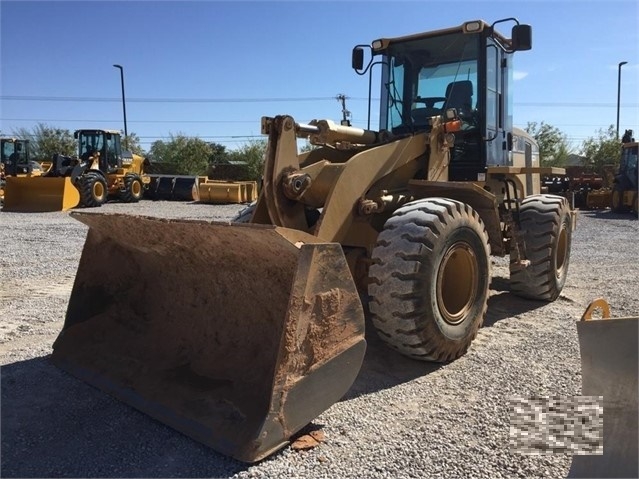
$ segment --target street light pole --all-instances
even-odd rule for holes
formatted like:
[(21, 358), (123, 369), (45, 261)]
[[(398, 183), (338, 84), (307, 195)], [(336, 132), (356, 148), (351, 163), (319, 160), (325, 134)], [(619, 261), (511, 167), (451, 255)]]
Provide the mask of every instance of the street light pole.
[(127, 128), (126, 111), (125, 94), (124, 83), (123, 66), (116, 64), (112, 65), (120, 70), (121, 83), (122, 99), (123, 110), (124, 122), (124, 144), (125, 150), (128, 150), (128, 133)]
[(619, 132), (620, 112), (620, 102), (621, 80), (621, 67), (626, 64), (629, 63), (625, 61), (618, 63), (618, 77), (617, 100), (617, 107), (616, 130), (616, 138), (619, 139)]

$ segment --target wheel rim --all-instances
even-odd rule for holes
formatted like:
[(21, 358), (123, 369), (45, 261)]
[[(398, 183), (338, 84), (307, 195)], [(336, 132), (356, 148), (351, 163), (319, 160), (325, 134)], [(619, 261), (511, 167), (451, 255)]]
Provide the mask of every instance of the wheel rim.
[(139, 196), (141, 192), (141, 186), (140, 182), (136, 181), (133, 181), (131, 185), (131, 190), (134, 196)]
[(477, 257), (471, 247), (465, 243), (457, 243), (450, 247), (444, 256), (437, 275), (437, 297), (439, 309), (444, 320), (448, 323), (454, 325), (463, 322), (468, 312), (474, 305), (479, 282), (479, 269)]
[(567, 257), (568, 253), (568, 234), (566, 228), (562, 227), (560, 232), (557, 246), (556, 265), (556, 276), (559, 277), (563, 274), (563, 271)]
[(93, 191), (94, 197), (98, 200), (102, 200), (102, 197), (103, 199), (105, 193), (105, 189), (102, 183), (98, 181), (96, 181), (93, 186)]

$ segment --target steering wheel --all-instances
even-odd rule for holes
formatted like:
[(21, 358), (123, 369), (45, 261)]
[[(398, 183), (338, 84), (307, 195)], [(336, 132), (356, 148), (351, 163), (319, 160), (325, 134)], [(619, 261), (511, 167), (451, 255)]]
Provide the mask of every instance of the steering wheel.
[(433, 108), (436, 103), (442, 102), (442, 104), (446, 101), (446, 97), (417, 97), (414, 99), (414, 103), (421, 103), (425, 104), (426, 108)]

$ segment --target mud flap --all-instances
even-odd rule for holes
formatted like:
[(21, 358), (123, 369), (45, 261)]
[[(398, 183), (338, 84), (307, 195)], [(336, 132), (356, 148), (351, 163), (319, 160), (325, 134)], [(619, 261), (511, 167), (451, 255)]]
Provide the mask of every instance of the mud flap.
[[(638, 351), (639, 325), (639, 317), (609, 319), (609, 308), (606, 302), (600, 299), (592, 302), (577, 325), (580, 347), (582, 370), (582, 395), (587, 396), (603, 396), (603, 455), (574, 455), (568, 477), (597, 477), (634, 478), (639, 477), (638, 453), (639, 449), (638, 431), (639, 413), (638, 390), (638, 373), (639, 355)], [(591, 321), (592, 311), (600, 307), (603, 311), (603, 320)]]
[(80, 193), (68, 177), (6, 177), (5, 195), (3, 211), (14, 212), (40, 212), (63, 211), (76, 207), (80, 202)]
[(199, 222), (108, 214), (72, 213), (73, 217), (90, 227), (67, 310), (64, 327), (54, 345), (52, 360), (59, 367), (220, 452), (246, 462), (256, 462), (287, 444), (289, 438), (343, 396), (359, 373), (365, 350), (363, 308), (339, 243), (321, 243), (316, 237), (292, 230), (270, 226)]

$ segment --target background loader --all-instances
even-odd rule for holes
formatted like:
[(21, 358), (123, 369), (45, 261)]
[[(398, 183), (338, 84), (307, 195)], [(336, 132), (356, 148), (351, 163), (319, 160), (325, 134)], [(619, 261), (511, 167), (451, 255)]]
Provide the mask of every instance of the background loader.
[(39, 177), (7, 178), (5, 205), (3, 210), (28, 212), (41, 211), (63, 211), (77, 206), (90, 207), (99, 207), (109, 199), (118, 199), (125, 202), (136, 202), (142, 199), (144, 191), (150, 180), (144, 173), (146, 159), (126, 151), (122, 151), (119, 131), (84, 129), (73, 132), (78, 142), (78, 157), (69, 157), (61, 155), (53, 155), (52, 164), (46, 173)]
[[(552, 302), (559, 296), (566, 281), (575, 216), (564, 197), (540, 194), (540, 174), (561, 174), (559, 169), (539, 168), (538, 147), (531, 137), (511, 124), (513, 52), (531, 49), (531, 27), (515, 22), (510, 39), (495, 30), (494, 25), (475, 20), (456, 27), (397, 38), (384, 38), (353, 49), (353, 68), (362, 76), (381, 64), (380, 123), (378, 130), (362, 129), (318, 119), (303, 125), (287, 115), (262, 119), (262, 133), (269, 135), (262, 186), (257, 202), (231, 223), (170, 220), (111, 214), (71, 213), (89, 229), (62, 331), (54, 345), (53, 362), (65, 370), (221, 452), (247, 462), (258, 461), (287, 444), (289, 438), (344, 395), (359, 372), (365, 351), (365, 310), (370, 310), (370, 325), (391, 348), (418, 360), (448, 362), (466, 353), (486, 314), (491, 274), (490, 255), (510, 257), (511, 292), (523, 297)], [(319, 148), (298, 154), (297, 138), (306, 138)], [(363, 59), (367, 49), (372, 55), (365, 68)]]
[(619, 169), (614, 178), (611, 196), (611, 206), (614, 212), (625, 212), (632, 211), (635, 215), (639, 213), (638, 196), (638, 160), (639, 144), (633, 139), (633, 130), (626, 130), (622, 140), (621, 156)]
[(50, 166), (50, 162), (45, 162), (39, 163), (30, 159), (29, 146), (29, 140), (14, 138), (4, 137), (0, 139), (0, 202), (4, 202), (4, 193), (7, 176), (18, 177), (27, 177), (40, 176), (46, 172)]

